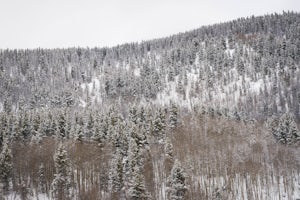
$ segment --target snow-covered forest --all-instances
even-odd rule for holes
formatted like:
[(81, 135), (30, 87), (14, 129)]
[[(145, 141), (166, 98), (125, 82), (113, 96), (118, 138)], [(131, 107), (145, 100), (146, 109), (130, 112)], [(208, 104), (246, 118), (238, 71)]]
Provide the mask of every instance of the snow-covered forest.
[(241, 18), (233, 21), (208, 26), (164, 38), (136, 43), (125, 44), (109, 48), (70, 48), (66, 49), (0, 50), (0, 199), (115, 199), (207, 199), (211, 200), (228, 199), (270, 199), (287, 200), (300, 198), (300, 134), (299, 130), (300, 112), (300, 13), (284, 12), (257, 17)]

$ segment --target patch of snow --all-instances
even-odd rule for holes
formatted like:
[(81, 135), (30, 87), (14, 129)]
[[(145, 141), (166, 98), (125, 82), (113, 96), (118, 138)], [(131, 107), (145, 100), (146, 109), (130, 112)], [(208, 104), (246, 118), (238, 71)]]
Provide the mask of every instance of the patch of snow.
[(84, 108), (85, 106), (86, 108), (87, 103), (81, 99), (80, 100), (79, 106)]
[(125, 68), (128, 72), (130, 68), (130, 65), (128, 64), (126, 64)]
[(72, 71), (72, 66), (70, 65), (68, 65), (67, 71), (70, 76)]
[(136, 76), (140, 76), (140, 68), (135, 68), (133, 72), (134, 75)]
[[(36, 200), (49, 200), (51, 199), (48, 195), (43, 193), (44, 194), (38, 193), (39, 194), (34, 193), (33, 196), (29, 196), (31, 197), (27, 199)], [(18, 193), (17, 195), (14, 191), (13, 193), (11, 193), (7, 195), (4, 196), (4, 200), (22, 200), (22, 198)]]
[(235, 49), (226, 49), (225, 52), (226, 53), (232, 58), (235, 52)]
[(80, 85), (80, 86), (83, 91), (84, 92), (86, 88), (86, 84), (84, 83)]
[(256, 82), (251, 82), (250, 85), (250, 91), (251, 91), (255, 93), (259, 93), (260, 90), (263, 86), (263, 81), (264, 80), (260, 79)]

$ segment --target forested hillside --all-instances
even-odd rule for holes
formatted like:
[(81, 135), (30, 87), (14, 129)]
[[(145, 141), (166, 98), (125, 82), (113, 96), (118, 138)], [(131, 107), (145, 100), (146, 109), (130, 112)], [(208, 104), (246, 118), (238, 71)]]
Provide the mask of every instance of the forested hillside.
[(70, 48), (66, 49), (0, 50), (0, 164), (1, 192), (4, 199), (190, 199), (300, 199), (300, 157), (299, 153), (300, 135), (298, 128), (300, 119), (300, 14), (291, 12), (244, 18), (224, 23), (212, 25), (164, 38), (136, 43), (125, 44), (110, 48)]

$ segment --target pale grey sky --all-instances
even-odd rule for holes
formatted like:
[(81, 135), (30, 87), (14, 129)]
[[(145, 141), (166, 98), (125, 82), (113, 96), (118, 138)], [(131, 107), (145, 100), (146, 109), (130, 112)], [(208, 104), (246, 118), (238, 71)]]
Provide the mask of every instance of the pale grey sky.
[(79, 46), (84, 47), (96, 47), (111, 46), (128, 42), (133, 42), (162, 37), (177, 33), (186, 31), (197, 28), (201, 26), (231, 20), (240, 17), (244, 17), (254, 15), (260, 15), (277, 12), (288, 11), (300, 11), (300, 0), (249, 0), (245, 1), (241, 0), (0, 0), (0, 48), (35, 48), (40, 47), (44, 48), (69, 47)]

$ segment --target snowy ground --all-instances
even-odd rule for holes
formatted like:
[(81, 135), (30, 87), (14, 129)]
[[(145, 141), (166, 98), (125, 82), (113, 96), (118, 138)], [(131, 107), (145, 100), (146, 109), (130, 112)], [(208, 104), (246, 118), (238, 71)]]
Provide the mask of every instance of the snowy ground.
[(273, 200), (296, 200), (300, 199), (300, 173), (296, 174), (293, 174), (288, 177), (282, 176), (270, 175), (262, 177), (261, 176), (251, 177), (250, 175), (246, 175), (236, 174), (235, 177), (222, 177), (210, 178), (206, 176), (202, 176), (194, 179), (195, 185), (199, 185), (201, 189), (202, 188), (207, 188), (203, 191), (209, 196), (217, 192), (219, 192), (222, 197), (226, 199), (249, 200), (247, 199), (264, 200), (268, 199)]

